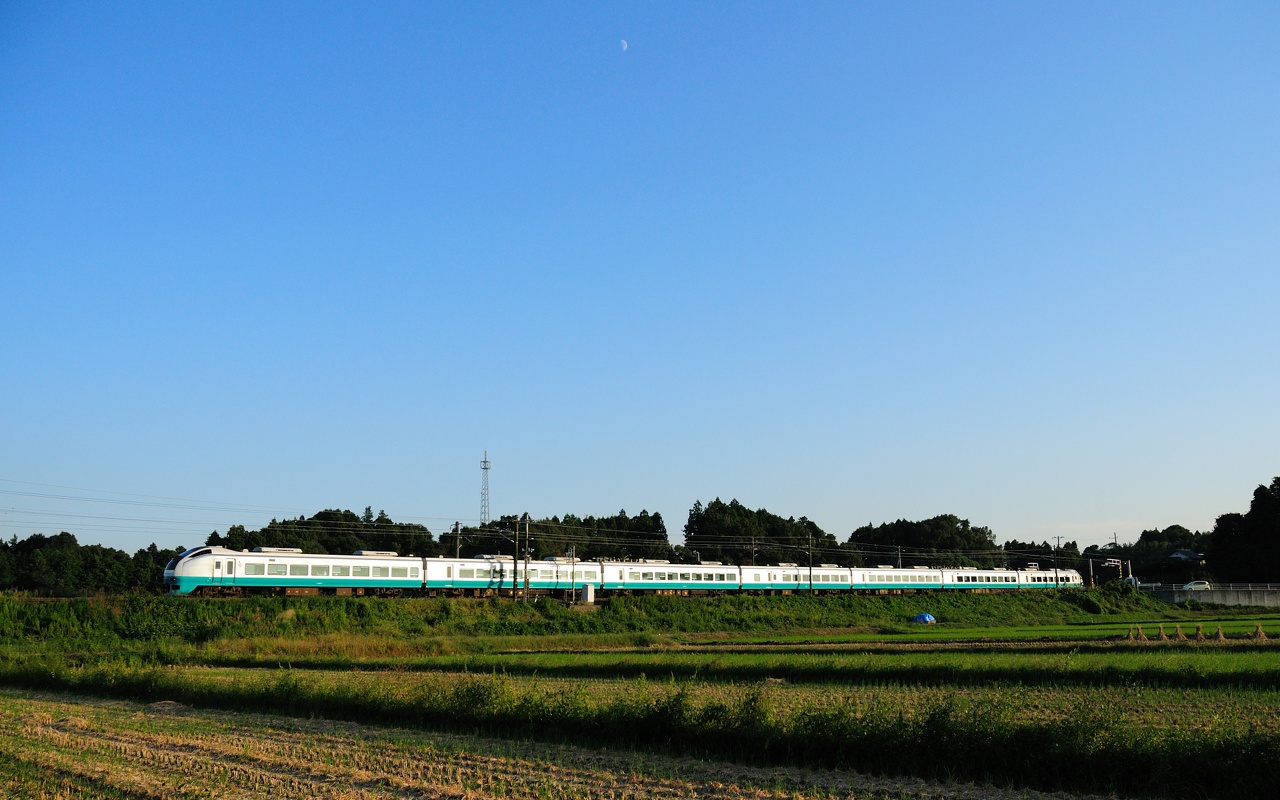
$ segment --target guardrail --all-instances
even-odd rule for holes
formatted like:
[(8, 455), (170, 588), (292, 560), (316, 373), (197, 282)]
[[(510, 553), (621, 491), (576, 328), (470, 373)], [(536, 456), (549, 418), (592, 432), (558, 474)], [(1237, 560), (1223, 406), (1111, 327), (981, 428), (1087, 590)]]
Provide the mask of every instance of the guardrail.
[[(1250, 591), (1254, 590), (1275, 591), (1280, 591), (1280, 583), (1211, 583), (1211, 590), (1218, 591)], [(1161, 591), (1184, 591), (1185, 583), (1170, 583), (1166, 584), (1154, 583), (1139, 583), (1138, 588), (1144, 591), (1156, 592)], [(1190, 591), (1203, 591), (1201, 590), (1186, 590)]]

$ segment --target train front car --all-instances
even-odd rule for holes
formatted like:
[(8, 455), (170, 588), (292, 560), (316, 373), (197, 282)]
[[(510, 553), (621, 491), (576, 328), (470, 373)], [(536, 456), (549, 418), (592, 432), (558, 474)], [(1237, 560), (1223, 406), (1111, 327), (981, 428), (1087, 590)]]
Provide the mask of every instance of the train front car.
[(182, 596), (191, 594), (214, 593), (222, 590), (229, 576), (234, 582), (235, 572), (234, 560), (230, 565), (230, 575), (228, 575), (228, 559), (238, 555), (237, 551), (219, 547), (205, 547), (189, 548), (167, 564), (164, 573), (164, 583), (167, 594)]
[(165, 567), (165, 583), (168, 593), (174, 595), (307, 594), (367, 594), (390, 595), (419, 593), (422, 588), (422, 559), (403, 558), (392, 552), (358, 551), (350, 555), (306, 554), (295, 548), (256, 548), (252, 551), (239, 551), (218, 547), (200, 547), (186, 551)]

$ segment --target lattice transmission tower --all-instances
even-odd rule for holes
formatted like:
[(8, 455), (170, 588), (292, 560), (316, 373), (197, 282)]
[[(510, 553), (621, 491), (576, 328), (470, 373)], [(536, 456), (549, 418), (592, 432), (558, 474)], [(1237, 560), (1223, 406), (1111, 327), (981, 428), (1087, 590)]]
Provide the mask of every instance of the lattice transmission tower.
[(491, 468), (491, 463), (487, 456), (487, 449), (484, 454), (484, 458), (481, 463), (482, 471), (481, 498), (481, 513), (480, 518), (481, 526), (487, 525), (490, 521), (490, 502), (489, 479), (489, 472)]

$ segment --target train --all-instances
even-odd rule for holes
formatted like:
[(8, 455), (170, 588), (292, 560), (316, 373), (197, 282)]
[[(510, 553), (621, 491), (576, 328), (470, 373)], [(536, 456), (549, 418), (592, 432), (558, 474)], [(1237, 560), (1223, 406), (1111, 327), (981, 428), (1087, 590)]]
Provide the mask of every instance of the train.
[(169, 562), (164, 569), (164, 584), (167, 594), (230, 596), (249, 594), (368, 596), (514, 596), (593, 597), (619, 594), (712, 595), (734, 593), (769, 594), (930, 591), (998, 591), (1083, 587), (1081, 575), (1074, 569), (1041, 569), (1035, 564), (1022, 569), (955, 567), (843, 567), (834, 564), (802, 565), (791, 563), (734, 566), (715, 562), (680, 564), (659, 560), (584, 560), (558, 557), (527, 561), (499, 555), (464, 558), (399, 556), (396, 552), (359, 550), (349, 555), (308, 554), (297, 548), (258, 547), (251, 550), (232, 550), (215, 545), (188, 549)]

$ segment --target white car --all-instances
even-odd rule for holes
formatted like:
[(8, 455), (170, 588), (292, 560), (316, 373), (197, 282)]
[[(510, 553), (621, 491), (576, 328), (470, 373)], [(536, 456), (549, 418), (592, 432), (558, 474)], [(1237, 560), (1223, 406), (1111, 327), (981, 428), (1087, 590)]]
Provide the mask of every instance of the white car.
[(1211, 590), (1211, 584), (1207, 581), (1200, 580), (1187, 583), (1182, 588), (1184, 591)]

